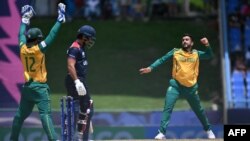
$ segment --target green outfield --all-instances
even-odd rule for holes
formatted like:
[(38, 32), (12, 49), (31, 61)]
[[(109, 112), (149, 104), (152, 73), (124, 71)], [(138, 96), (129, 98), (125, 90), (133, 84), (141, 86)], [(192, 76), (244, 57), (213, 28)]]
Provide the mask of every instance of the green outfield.
[[(170, 50), (175, 47), (181, 47), (181, 35), (186, 32), (193, 34), (195, 41), (195, 48), (201, 50), (205, 48), (200, 46), (199, 39), (204, 36), (207, 36), (214, 51), (215, 55), (214, 59), (209, 61), (202, 61), (200, 67), (199, 83), (201, 99), (209, 103), (212, 98), (217, 94), (222, 99), (222, 92), (220, 58), (220, 52), (218, 37), (218, 33), (212, 21), (216, 19), (183, 19), (143, 22), (132, 22), (124, 21), (120, 22), (112, 21), (100, 21), (88, 22), (77, 18), (74, 22), (63, 24), (56, 39), (48, 50), (46, 58), (47, 60), (48, 82), (50, 86), (52, 95), (65, 94), (64, 77), (67, 73), (66, 68), (66, 51), (76, 36), (77, 29), (84, 24), (90, 24), (96, 28), (97, 34), (97, 38), (96, 45), (88, 51), (89, 66), (88, 75), (88, 82), (91, 94), (96, 102), (97, 108), (108, 109), (115, 106), (119, 108), (128, 105), (133, 109), (131, 105), (136, 109), (142, 107), (146, 109), (157, 109), (161, 108), (166, 89), (168, 85), (168, 81), (171, 77), (171, 61), (160, 67), (153, 73), (146, 75), (139, 75), (138, 69), (147, 66)], [(51, 18), (34, 18), (31, 26), (40, 27), (44, 33), (44, 35), (48, 35), (48, 33), (55, 20)], [(131, 99), (136, 99), (133, 103)], [(53, 104), (56, 109), (57, 104)]]
[[(152, 111), (157, 110), (161, 111), (164, 105), (164, 98), (160, 97), (153, 98), (151, 97), (135, 96), (117, 95), (107, 94), (105, 95), (93, 95), (92, 98), (94, 101), (95, 111), (124, 111), (125, 108), (127, 112), (128, 111)], [(59, 102), (60, 98), (64, 95), (60, 94), (53, 94), (51, 95), (52, 103), (51, 101), (52, 105), (54, 111), (58, 111), (60, 110), (60, 106)], [(183, 110), (189, 108), (189, 106), (186, 100), (182, 99), (178, 100), (175, 106), (175, 110)], [(202, 105), (207, 109), (211, 108), (211, 102), (207, 101), (202, 101)]]

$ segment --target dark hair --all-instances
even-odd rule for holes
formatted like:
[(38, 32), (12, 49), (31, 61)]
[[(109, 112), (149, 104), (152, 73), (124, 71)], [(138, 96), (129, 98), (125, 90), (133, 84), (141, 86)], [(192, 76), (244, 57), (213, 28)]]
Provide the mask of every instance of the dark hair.
[(29, 43), (37, 41), (39, 39), (27, 39), (27, 43)]
[(192, 35), (188, 33), (184, 33), (182, 37), (186, 36), (190, 37), (190, 38), (193, 42), (193, 36)]
[(84, 37), (88, 39), (89, 37), (84, 35), (84, 34), (79, 33), (78, 35), (77, 33), (77, 39), (82, 39)]
[(83, 35), (84, 34), (77, 34), (77, 39), (82, 39)]

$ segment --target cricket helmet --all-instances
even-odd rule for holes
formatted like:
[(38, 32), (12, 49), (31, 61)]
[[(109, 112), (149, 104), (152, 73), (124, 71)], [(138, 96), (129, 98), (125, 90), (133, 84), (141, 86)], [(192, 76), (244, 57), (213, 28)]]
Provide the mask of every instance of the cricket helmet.
[(27, 31), (26, 35), (27, 39), (28, 40), (32, 41), (38, 39), (36, 40), (41, 40), (43, 37), (43, 35), (40, 29), (38, 28), (31, 28)]
[(82, 37), (82, 36), (87, 38), (88, 39), (90, 40), (86, 43), (87, 48), (91, 48), (95, 43), (96, 37), (96, 31), (92, 26), (88, 25), (85, 25), (81, 27), (78, 31), (78, 38), (79, 36)]
[(94, 28), (92, 26), (88, 25), (85, 25), (81, 27), (78, 31), (78, 35), (81, 34), (86, 37), (88, 38), (95, 39), (96, 37), (96, 32)]

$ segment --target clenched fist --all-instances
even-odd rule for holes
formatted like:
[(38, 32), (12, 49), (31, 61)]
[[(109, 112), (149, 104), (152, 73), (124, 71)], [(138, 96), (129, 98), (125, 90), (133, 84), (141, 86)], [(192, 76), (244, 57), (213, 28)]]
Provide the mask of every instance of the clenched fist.
[(208, 46), (209, 46), (209, 42), (207, 38), (205, 37), (201, 39), (200, 40), (200, 41), (203, 45)]

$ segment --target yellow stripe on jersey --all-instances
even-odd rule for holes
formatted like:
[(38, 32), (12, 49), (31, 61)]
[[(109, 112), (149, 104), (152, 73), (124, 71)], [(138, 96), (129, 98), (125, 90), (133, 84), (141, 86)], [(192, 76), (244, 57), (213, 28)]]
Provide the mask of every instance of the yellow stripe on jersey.
[(188, 87), (190, 87), (197, 83), (197, 79), (199, 71), (199, 58), (198, 51), (193, 49), (191, 53), (183, 51), (182, 49), (179, 49), (175, 51), (173, 55), (173, 64), (172, 77), (178, 81), (181, 85)]
[(27, 82), (31, 80), (37, 82), (45, 83), (47, 80), (47, 73), (45, 65), (45, 56), (40, 50), (38, 46), (38, 45), (33, 46), (29, 48), (28, 48), (25, 43), (20, 49), (20, 55), (24, 70), (25, 81)]

